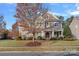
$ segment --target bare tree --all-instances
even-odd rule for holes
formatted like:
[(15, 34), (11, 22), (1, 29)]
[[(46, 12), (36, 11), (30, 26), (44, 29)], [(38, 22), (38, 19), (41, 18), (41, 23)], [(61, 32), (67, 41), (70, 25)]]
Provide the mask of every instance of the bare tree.
[(6, 22), (4, 20), (4, 16), (1, 15), (0, 18), (0, 32), (4, 32), (2, 31), (6, 30)]
[(27, 24), (29, 27), (30, 28), (32, 28), (27, 30), (33, 34), (33, 43), (35, 40), (35, 33), (42, 30), (40, 28), (36, 28), (37, 24), (36, 26), (35, 22), (39, 16), (40, 16), (44, 15), (47, 11), (48, 10), (44, 8), (43, 9), (42, 4), (36, 3), (37, 4), (33, 3), (20, 3), (22, 4), (17, 4), (16, 13), (15, 17), (17, 18), (17, 21), (24, 21), (22, 25), (23, 27), (24, 25), (25, 29)]
[(2, 15), (0, 15), (0, 38), (3, 39), (1, 38), (6, 38), (7, 36), (8, 31), (7, 33), (8, 30), (6, 28), (6, 22), (4, 20), (4, 16)]

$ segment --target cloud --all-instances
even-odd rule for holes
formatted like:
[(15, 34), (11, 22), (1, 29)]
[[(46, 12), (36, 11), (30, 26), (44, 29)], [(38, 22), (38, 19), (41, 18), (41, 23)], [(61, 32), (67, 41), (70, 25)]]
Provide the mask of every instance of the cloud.
[(75, 4), (76, 9), (72, 10), (68, 12), (70, 15), (75, 15), (73, 16), (78, 15), (79, 15), (79, 4), (77, 4), (79, 3)]
[(76, 10), (79, 10), (79, 4), (77, 4), (79, 3), (75, 4)]
[(53, 15), (63, 16), (67, 16), (67, 14), (65, 13), (61, 13), (53, 12)]
[(76, 7), (79, 6), (79, 3), (76, 3), (75, 5)]
[(79, 6), (78, 5), (77, 10), (79, 10)]
[(48, 11), (48, 13), (52, 14), (53, 15), (62, 15), (60, 13)]
[(77, 9), (76, 8), (73, 12), (72, 10), (67, 12), (69, 15), (73, 15), (74, 16), (79, 15), (79, 10)]
[(79, 11), (74, 11), (69, 13), (72, 15), (79, 15)]
[(56, 15), (60, 15), (60, 13), (53, 12), (55, 13), (52, 14)]

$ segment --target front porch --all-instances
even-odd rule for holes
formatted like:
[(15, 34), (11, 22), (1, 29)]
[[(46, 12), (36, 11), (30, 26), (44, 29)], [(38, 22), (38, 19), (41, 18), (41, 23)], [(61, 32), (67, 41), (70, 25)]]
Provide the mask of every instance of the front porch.
[(62, 31), (45, 31), (45, 38), (48, 39), (55, 37), (53, 38), (62, 37), (63, 37), (63, 35)]
[(63, 31), (41, 31), (40, 33), (36, 33), (35, 37), (36, 36), (37, 39), (38, 37), (39, 36), (40, 36), (44, 38), (45, 39), (49, 39), (54, 38), (63, 37)]

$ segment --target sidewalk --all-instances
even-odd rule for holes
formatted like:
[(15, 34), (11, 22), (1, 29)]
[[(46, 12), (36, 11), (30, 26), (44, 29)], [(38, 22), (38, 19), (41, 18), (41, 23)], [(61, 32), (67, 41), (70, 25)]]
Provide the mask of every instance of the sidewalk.
[(79, 51), (73, 51), (75, 52), (71, 51), (42, 51), (44, 52), (40, 51), (42, 52), (36, 51), (2, 51), (4, 52), (0, 52), (0, 56), (79, 56)]

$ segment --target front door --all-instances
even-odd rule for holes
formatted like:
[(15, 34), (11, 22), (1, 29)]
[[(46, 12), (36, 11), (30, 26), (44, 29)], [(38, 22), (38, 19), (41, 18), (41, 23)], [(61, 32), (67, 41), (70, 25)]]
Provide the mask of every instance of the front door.
[(48, 31), (46, 32), (45, 33), (45, 38), (51, 38), (52, 34), (52, 32)]

